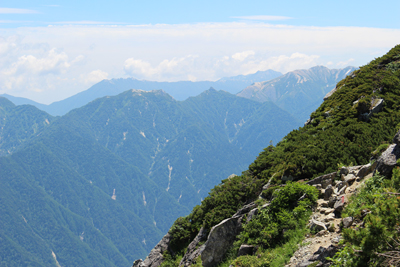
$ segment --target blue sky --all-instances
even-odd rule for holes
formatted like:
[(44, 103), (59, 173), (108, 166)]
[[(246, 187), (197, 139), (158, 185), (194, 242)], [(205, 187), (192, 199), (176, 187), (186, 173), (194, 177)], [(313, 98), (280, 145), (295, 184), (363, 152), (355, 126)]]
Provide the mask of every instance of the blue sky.
[(0, 92), (29, 98), (42, 103), (50, 103), (78, 93), (103, 79), (132, 77), (142, 79), (164, 81), (193, 80), (214, 80), (228, 76), (253, 73), (259, 70), (273, 69), (284, 73), (292, 70), (320, 65), (338, 69), (347, 65), (360, 66), (381, 55), (400, 42), (400, 1), (207, 1), (23, 1), (0, 2)]

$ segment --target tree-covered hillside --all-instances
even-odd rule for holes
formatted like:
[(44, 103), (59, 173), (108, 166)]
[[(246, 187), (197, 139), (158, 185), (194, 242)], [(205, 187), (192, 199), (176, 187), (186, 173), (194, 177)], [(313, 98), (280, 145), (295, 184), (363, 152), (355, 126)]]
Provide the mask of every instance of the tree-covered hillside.
[[(372, 152), (381, 145), (390, 142), (400, 126), (400, 44), (392, 49), (385, 55), (372, 61), (338, 83), (335, 91), (316, 111), (312, 113), (307, 125), (291, 132), (280, 142), (275, 146), (271, 145), (265, 148), (256, 159), (242, 175), (227, 179), (210, 191), (209, 196), (187, 216), (176, 221), (170, 231), (171, 238), (169, 250), (164, 266), (173, 266), (179, 262), (185, 247), (195, 237), (202, 227), (208, 232), (213, 226), (225, 219), (231, 217), (239, 208), (255, 199), (262, 191), (262, 186), (269, 182), (273, 189), (277, 189), (280, 184), (289, 184), (292, 189), (283, 195), (275, 194), (275, 197), (281, 196), (283, 201), (290, 200), (292, 192), (297, 200), (307, 189), (295, 189), (289, 181), (307, 180), (320, 175), (336, 171), (339, 165), (359, 165), (368, 163)], [(273, 248), (279, 245), (289, 237), (284, 227), (273, 227), (284, 222), (288, 224), (297, 213), (292, 214), (293, 210), (284, 208), (275, 209), (272, 204), (268, 209), (271, 213), (264, 212), (257, 227), (243, 225), (245, 230), (240, 240), (252, 243), (256, 243), (265, 248)], [(254, 237), (254, 231), (258, 232), (264, 238), (248, 241)], [(294, 203), (289, 201), (289, 205), (300, 205), (300, 201)], [(274, 190), (262, 193), (269, 196)], [(307, 198), (312, 201), (312, 195), (310, 191)], [(232, 252), (231, 258), (238, 250)], [(268, 265), (253, 265), (257, 266), (270, 266)]]
[(241, 173), (255, 157), (257, 152), (271, 141), (276, 142), (299, 122), (271, 103), (260, 103), (211, 89), (202, 94), (182, 102), (177, 101), (161, 90), (148, 92), (139, 90), (129, 90), (117, 96), (98, 99), (79, 109), (75, 109), (64, 116), (55, 118), (31, 106), (16, 106), (1, 97), (1, 111), (4, 118), (2, 148), (13, 148), (7, 156), (0, 157), (0, 215), (1, 261), (8, 266), (35, 265), (41, 266), (127, 266), (135, 259), (144, 256), (168, 230), (176, 217), (185, 215), (206, 196), (211, 187), (234, 172)]

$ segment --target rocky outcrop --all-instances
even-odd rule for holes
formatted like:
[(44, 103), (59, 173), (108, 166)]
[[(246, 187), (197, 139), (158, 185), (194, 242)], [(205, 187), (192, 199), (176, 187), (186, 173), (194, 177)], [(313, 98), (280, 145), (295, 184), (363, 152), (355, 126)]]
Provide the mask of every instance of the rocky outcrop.
[(378, 159), (377, 162), (377, 166), (376, 171), (383, 175), (387, 177), (391, 177), (392, 171), (392, 170), (395, 166), (397, 163), (397, 161), (400, 157), (400, 146), (396, 144), (392, 144), (386, 149)]
[(202, 227), (199, 232), (197, 236), (194, 239), (189, 245), (186, 252), (181, 261), (179, 265), (179, 267), (185, 266), (186, 267), (196, 262), (196, 259), (200, 256), (203, 251), (205, 246), (199, 244), (207, 239), (207, 233), (206, 229)]
[(240, 232), (242, 228), (241, 217), (233, 217), (224, 220), (220, 223), (212, 228), (205, 244), (204, 245), (204, 249), (201, 254), (202, 263), (204, 267), (210, 267), (214, 266), (222, 260), (226, 252), (230, 248), (234, 241), (236, 237)]
[[(369, 106), (364, 107), (366, 108), (361, 108), (359, 118), (360, 120), (368, 122), (373, 113), (374, 114), (380, 112), (383, 108), (384, 100), (382, 99), (375, 99), (373, 98), (370, 103)], [(355, 102), (358, 103), (358, 101)]]
[(161, 265), (161, 264), (164, 260), (163, 253), (168, 250), (169, 250), (169, 245), (171, 238), (170, 234), (168, 232), (161, 240), (151, 251), (144, 261), (140, 259), (141, 260), (137, 260), (134, 262), (132, 267), (157, 267)]

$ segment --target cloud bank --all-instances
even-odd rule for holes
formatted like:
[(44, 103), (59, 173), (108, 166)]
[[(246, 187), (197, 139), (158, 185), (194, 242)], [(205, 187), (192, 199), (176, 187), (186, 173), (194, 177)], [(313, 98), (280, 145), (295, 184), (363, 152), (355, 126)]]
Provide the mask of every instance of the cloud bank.
[(45, 27), (6, 29), (0, 29), (0, 93), (26, 97), (44, 103), (60, 100), (86, 89), (102, 79), (128, 77), (158, 81), (201, 80), (216, 80), (222, 77), (253, 73), (260, 70), (272, 69), (283, 72), (320, 65), (324, 65), (333, 68), (341, 68), (349, 65), (360, 66), (381, 55), (400, 42), (400, 30), (356, 27), (302, 27), (286, 25), (275, 25), (259, 22), (234, 22), (230, 23), (219, 23), (136, 25), (56, 25)]

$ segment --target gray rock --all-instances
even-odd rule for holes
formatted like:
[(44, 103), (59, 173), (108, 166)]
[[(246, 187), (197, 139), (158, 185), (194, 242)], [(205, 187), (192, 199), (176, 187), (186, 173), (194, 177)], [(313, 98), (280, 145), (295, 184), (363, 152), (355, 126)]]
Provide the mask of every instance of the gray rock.
[(229, 175), (227, 179), (231, 179), (237, 176), (236, 174), (231, 174), (230, 177)]
[(342, 195), (345, 194), (347, 187), (347, 185), (345, 185), (345, 186), (341, 188), (342, 189), (338, 191), (338, 195)]
[(371, 165), (369, 162), (367, 165), (363, 165), (358, 171), (356, 175), (358, 177), (362, 179), (363, 178), (370, 173), (371, 173)]
[(323, 100), (325, 101), (327, 99), (335, 92), (336, 92), (337, 88), (336, 86), (335, 88), (334, 88), (324, 96)]
[(350, 173), (351, 174), (346, 175), (344, 178), (344, 182), (348, 184), (352, 184), (356, 179), (356, 176), (355, 175)]
[(242, 244), (239, 249), (238, 252), (237, 256), (249, 255), (253, 255), (256, 249), (256, 247), (252, 245), (248, 245)]
[(321, 185), (324, 190), (328, 185), (332, 184), (332, 182), (334, 179), (337, 173), (335, 172), (321, 176), (318, 177), (312, 180), (307, 182), (308, 185), (322, 184)]
[(392, 170), (396, 164), (397, 161), (400, 157), (400, 146), (395, 144), (392, 144), (386, 149), (378, 159), (377, 162), (377, 166), (374, 172), (378, 172), (388, 178), (390, 178), (392, 173)]
[(309, 225), (309, 226), (312, 231), (316, 231), (319, 232), (323, 230), (327, 230), (327, 229), (324, 223), (320, 222), (321, 221), (317, 221), (313, 219), (312, 219)]
[(345, 185), (346, 187), (346, 183), (342, 181), (338, 182), (336, 185), (337, 191), (340, 191)]
[(232, 217), (224, 220), (220, 223), (212, 228), (205, 244), (204, 250), (202, 251), (201, 256), (202, 263), (204, 267), (210, 267), (214, 266), (222, 260), (225, 254), (230, 247), (233, 243), (236, 237), (241, 231), (241, 225), (240, 221), (241, 217)]
[(334, 207), (333, 207), (335, 211), (334, 212), (336, 216), (340, 215), (344, 207), (345, 203), (345, 197), (346, 196), (343, 195), (339, 196), (337, 201), (335, 202)]
[(259, 213), (259, 209), (257, 208), (252, 209), (248, 214), (247, 217), (246, 222), (248, 222), (255, 216)]
[(383, 107), (384, 100), (382, 99), (372, 99), (371, 101), (371, 105), (370, 114), (377, 113), (381, 111)]
[(258, 206), (253, 202), (252, 202), (250, 203), (246, 205), (245, 205), (236, 212), (232, 217), (236, 217), (240, 216), (249, 212), (256, 207)]
[(395, 145), (399, 145), (400, 143), (400, 129), (395, 135), (392, 141), (392, 143), (397, 144)]
[(331, 245), (328, 248), (320, 247), (317, 252), (315, 252), (311, 258), (308, 260), (313, 261), (321, 261), (319, 262), (324, 263), (327, 261), (326, 257), (331, 257), (338, 251), (338, 247)]
[(206, 240), (207, 238), (207, 231), (202, 227), (197, 235), (187, 248), (187, 250), (181, 261), (179, 265), (180, 267), (185, 266), (185, 267), (190, 266), (195, 263), (196, 258), (200, 255), (204, 249), (204, 245), (203, 245), (199, 247), (198, 246), (199, 243)]
[(328, 204), (328, 208), (329, 207), (333, 208), (337, 200), (337, 196), (333, 195), (329, 198)]
[(139, 267), (143, 265), (140, 265), (144, 262), (143, 261), (142, 259), (137, 259), (139, 260), (135, 260), (132, 267)]
[(160, 266), (163, 261), (164, 261), (163, 254), (165, 251), (169, 250), (169, 245), (171, 238), (170, 234), (168, 232), (161, 240), (151, 251), (144, 261), (140, 260), (135, 261), (133, 266), (136, 267), (156, 267)]
[(333, 194), (334, 190), (332, 186), (333, 185), (328, 185), (325, 190), (324, 195), (324, 200), (329, 200), (330, 196)]
[(343, 220), (342, 220), (344, 228), (346, 228), (350, 227), (353, 223), (353, 217), (345, 217), (347, 218), (343, 218)]

